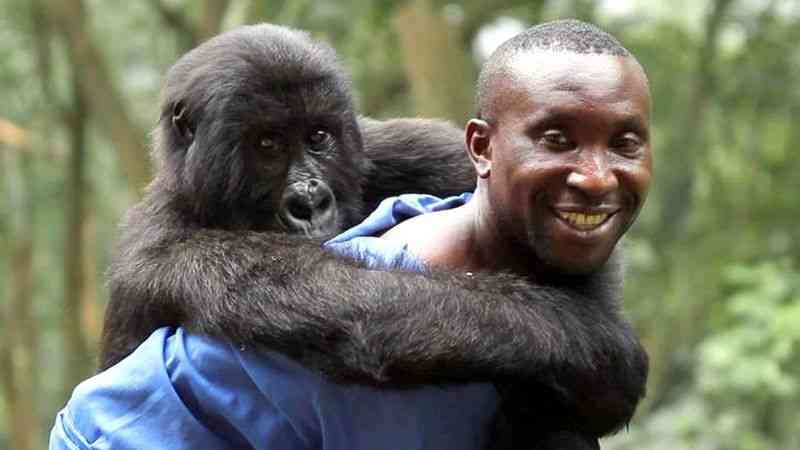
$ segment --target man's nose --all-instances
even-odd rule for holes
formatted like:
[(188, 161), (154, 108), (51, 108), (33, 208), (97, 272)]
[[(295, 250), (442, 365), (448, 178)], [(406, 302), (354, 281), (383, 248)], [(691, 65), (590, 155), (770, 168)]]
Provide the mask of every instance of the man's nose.
[(567, 178), (567, 185), (579, 190), (588, 196), (595, 198), (602, 197), (612, 192), (618, 188), (618, 180), (607, 159), (605, 152), (592, 150), (588, 151), (583, 151), (576, 167), (569, 174)]

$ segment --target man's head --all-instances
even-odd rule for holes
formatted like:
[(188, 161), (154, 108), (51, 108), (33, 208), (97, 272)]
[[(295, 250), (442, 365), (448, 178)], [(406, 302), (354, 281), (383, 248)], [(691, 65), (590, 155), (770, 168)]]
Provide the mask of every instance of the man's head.
[[(605, 263), (617, 242), (635, 219), (646, 197), (651, 175), (649, 128), (650, 99), (647, 79), (636, 59), (611, 36), (593, 26), (574, 20), (565, 20), (536, 26), (507, 41), (489, 58), (481, 73), (478, 90), (479, 119), (470, 120), (466, 130), (467, 148), (479, 175), (477, 196), (484, 214), (500, 239), (540, 265), (540, 269), (571, 273), (589, 273)], [(519, 246), (527, 247), (531, 252), (521, 252)]]

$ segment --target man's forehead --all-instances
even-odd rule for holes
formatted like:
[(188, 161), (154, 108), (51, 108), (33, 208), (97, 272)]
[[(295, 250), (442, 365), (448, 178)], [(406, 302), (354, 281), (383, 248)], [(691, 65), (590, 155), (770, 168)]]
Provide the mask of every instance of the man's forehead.
[(623, 99), (641, 103), (648, 111), (650, 104), (648, 82), (643, 70), (634, 58), (604, 54), (590, 54), (545, 50), (519, 51), (507, 60), (491, 84), (490, 96), (494, 97), (492, 103), (495, 108), (506, 109), (539, 99), (559, 97), (563, 94), (576, 94), (597, 101), (618, 102)]
[(542, 89), (574, 91), (583, 88), (586, 84), (595, 87), (612, 87), (624, 83), (643, 83), (646, 88), (646, 78), (641, 68), (634, 58), (605, 54), (587, 54), (564, 51), (542, 50), (518, 52), (507, 61), (508, 75), (518, 81), (529, 82), (539, 85)]

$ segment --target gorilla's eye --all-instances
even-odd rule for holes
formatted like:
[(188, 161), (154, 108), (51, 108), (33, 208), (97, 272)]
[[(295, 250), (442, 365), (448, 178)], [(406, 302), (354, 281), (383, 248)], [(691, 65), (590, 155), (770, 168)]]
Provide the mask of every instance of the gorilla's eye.
[(265, 137), (262, 137), (259, 143), (260, 148), (264, 150), (271, 151), (272, 151), (276, 150), (278, 146), (276, 141), (272, 138), (267, 136), (263, 136)]
[(319, 129), (314, 131), (308, 136), (308, 140), (310, 147), (310, 149), (317, 152), (322, 151), (327, 149), (330, 141), (332, 139), (331, 135), (327, 131)]

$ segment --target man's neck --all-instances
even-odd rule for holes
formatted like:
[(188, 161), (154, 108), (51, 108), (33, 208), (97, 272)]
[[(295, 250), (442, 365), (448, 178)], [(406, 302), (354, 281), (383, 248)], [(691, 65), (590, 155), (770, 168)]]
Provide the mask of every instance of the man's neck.
[(500, 233), (496, 226), (497, 221), (489, 208), (485, 208), (488, 199), (481, 199), (482, 194), (479, 189), (466, 204), (453, 209), (426, 214), (407, 220), (384, 234), (383, 238), (399, 241), (407, 245), (407, 250), (433, 268), (440, 268), (458, 271), (502, 271), (511, 272), (539, 283), (545, 272), (541, 270), (541, 264), (532, 256), (527, 245), (514, 243), (509, 237)]
[(465, 208), (469, 208), (470, 234), (470, 247), (468, 251), (468, 265), (475, 270), (494, 271), (508, 271), (538, 282), (541, 277), (539, 273), (540, 263), (530, 252), (527, 245), (514, 243), (508, 236), (501, 233), (497, 226), (498, 220), (491, 208), (487, 207), (488, 199), (482, 197), (483, 193), (479, 189)]

